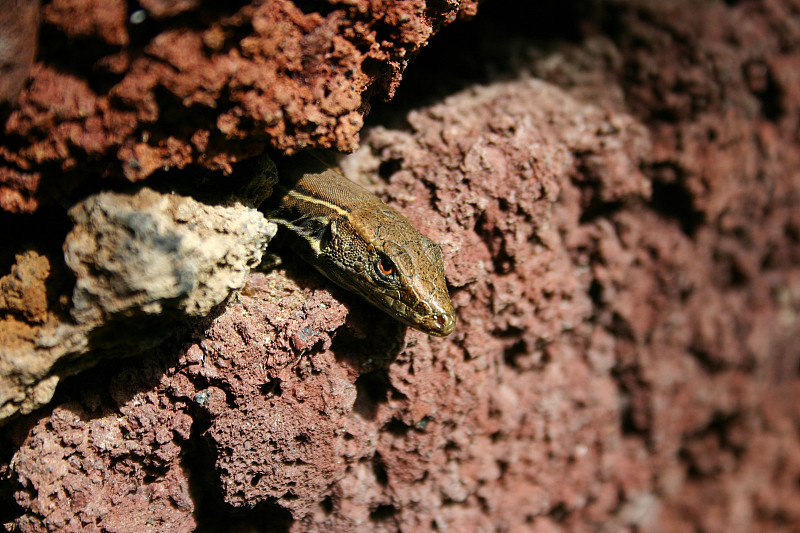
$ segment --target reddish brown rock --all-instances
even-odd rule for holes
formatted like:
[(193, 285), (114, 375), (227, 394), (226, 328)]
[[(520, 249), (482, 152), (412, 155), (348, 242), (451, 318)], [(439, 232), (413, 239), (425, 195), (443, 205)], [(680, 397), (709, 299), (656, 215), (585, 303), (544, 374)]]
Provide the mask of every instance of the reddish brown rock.
[(35, 56), (39, 19), (39, 0), (0, 0), (0, 37), (2, 41), (0, 45), (0, 105), (14, 103), (20, 91), (23, 87), (28, 77)]
[(18, 255), (9, 275), (0, 278), (0, 310), (7, 316), (17, 315), (32, 323), (41, 323), (47, 320), (48, 303), (47, 298), (46, 281), (50, 273), (50, 265), (47, 258), (33, 251), (29, 251), (24, 254)]
[[(197, 523), (209, 530), (350, 531), (796, 531), (800, 522), (800, 378), (800, 199), (796, 65), (800, 50), (797, 11), (792, 0), (766, 2), (606, 2), (573, 23), (592, 38), (563, 44), (539, 33), (554, 52), (483, 29), (424, 72), (424, 95), (456, 84), (465, 70), (441, 60), (460, 56), (472, 62), (468, 76), (506, 66), (556, 82), (508, 81), (452, 93), (442, 101), (402, 114), (401, 127), (377, 127), (364, 134), (363, 148), (342, 163), (351, 178), (367, 182), (442, 246), (460, 325), (451, 337), (439, 340), (399, 328), (392, 320), (329, 284), (311, 269), (289, 258), (281, 269), (250, 275), (248, 284), (212, 322), (129, 367), (101, 369), (59, 392), (57, 407), (15, 422), (4, 431), (15, 457), (0, 469), (17, 506), (5, 518), (21, 531), (57, 530), (71, 519), (81, 526), (100, 516), (109, 531), (139, 527), (150, 518), (179, 531)], [(97, 498), (84, 497), (91, 464), (138, 497), (118, 513), (105, 511), (116, 496), (111, 484), (97, 483)], [(536, 17), (509, 17), (507, 6), (495, 12), (501, 22), (528, 32)], [(155, 164), (160, 154), (138, 139), (139, 157)], [(68, 492), (77, 496), (70, 516), (56, 511)], [(191, 143), (213, 147), (213, 135), (195, 131)], [(193, 61), (200, 57), (164, 50), (171, 61)], [(221, 46), (225, 32), (205, 34), (209, 46)], [(158, 487), (151, 508), (140, 495)]]
[(162, 402), (164, 398), (149, 392), (165, 368), (154, 361), (127, 369), (109, 383), (114, 395), (111, 402), (94, 391), (79, 393), (80, 401), (61, 405), (31, 430), (28, 438), (16, 453), (12, 468), (23, 489), (17, 493), (17, 502), (30, 511), (16, 522), (19, 531), (128, 531), (157, 530), (194, 531), (197, 525), (193, 515), (195, 509), (185, 471), (180, 462), (181, 443), (189, 437), (191, 419), (179, 410), (180, 406)]
[[(199, 6), (198, 2), (143, 1), (141, 10), (131, 14), (125, 1), (101, 2), (93, 0), (55, 0), (42, 7), (43, 25), (49, 38), (43, 45), (31, 85), (19, 97), (19, 106), (4, 122), (4, 134), (14, 142), (0, 146), (0, 208), (12, 212), (34, 212), (43, 195), (58, 195), (97, 177), (142, 180), (158, 170), (200, 166), (230, 174), (234, 163), (262, 151), (267, 143), (288, 153), (310, 145), (354, 150), (370, 98), (391, 98), (407, 65), (440, 27), (453, 21), (459, 12), (471, 17), (475, 10), (475, 0), (454, 0), (427, 5), (425, 1), (399, 2), (368, 1), (323, 3), (307, 11), (289, 0), (272, 0), (239, 6)], [(178, 20), (180, 15), (197, 21), (187, 24)]]
[[(615, 456), (627, 452), (622, 444), (611, 364), (584, 359), (592, 309), (589, 270), (570, 259), (571, 235), (581, 209), (577, 186), (567, 179), (581, 158), (591, 157), (597, 176), (625, 168), (627, 180), (603, 193), (611, 201), (632, 201), (649, 195), (647, 180), (636, 169), (648, 146), (645, 130), (629, 118), (575, 101), (554, 87), (535, 81), (502, 84), (459, 94), (434, 107), (411, 113), (411, 132), (376, 129), (368, 135), (366, 147), (344, 165), (355, 173), (373, 171), (377, 160), (400, 160), (400, 168), (383, 191), (421, 230), (442, 243), (460, 322), (457, 331), (445, 340), (402, 329), (394, 320), (346, 296), (351, 311), (318, 287), (326, 282), (308, 269), (253, 275), (239, 297), (183, 354), (166, 381), (147, 394), (164, 395), (163, 404), (195, 404), (189, 411), (210, 447), (214, 490), (233, 508), (269, 503), (292, 514), (295, 530), (371, 531), (375, 523), (397, 523), (401, 529), (428, 529), (433, 521), (441, 527), (460, 529), (471, 523), (490, 530), (495, 519), (477, 512), (483, 505), (512, 526), (524, 525), (526, 517), (548, 513), (556, 505), (575, 513), (617, 481)], [(618, 501), (611, 497), (597, 513), (609, 511)], [(13, 473), (25, 484), (25, 474), (15, 467)]]

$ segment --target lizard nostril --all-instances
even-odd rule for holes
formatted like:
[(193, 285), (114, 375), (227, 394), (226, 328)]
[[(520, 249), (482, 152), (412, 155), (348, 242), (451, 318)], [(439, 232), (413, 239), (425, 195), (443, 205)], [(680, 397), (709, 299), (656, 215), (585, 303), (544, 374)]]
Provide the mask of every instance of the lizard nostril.
[(454, 315), (448, 314), (430, 314), (422, 320), (420, 329), (430, 334), (440, 336), (447, 336), (452, 332), (455, 326), (455, 319)]

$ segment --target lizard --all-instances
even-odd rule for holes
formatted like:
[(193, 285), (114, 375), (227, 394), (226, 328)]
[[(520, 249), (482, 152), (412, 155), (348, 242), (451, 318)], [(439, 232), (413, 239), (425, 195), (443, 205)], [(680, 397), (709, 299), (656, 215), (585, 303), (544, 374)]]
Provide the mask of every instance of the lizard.
[(447, 336), (455, 329), (455, 314), (445, 282), (442, 251), (437, 244), (417, 230), (405, 217), (367, 190), (348, 179), (314, 152), (305, 151), (278, 164), (279, 180), (272, 195), (262, 206), (268, 217), (292, 232), (292, 249), (334, 283), (358, 295), (403, 323), (431, 335)]

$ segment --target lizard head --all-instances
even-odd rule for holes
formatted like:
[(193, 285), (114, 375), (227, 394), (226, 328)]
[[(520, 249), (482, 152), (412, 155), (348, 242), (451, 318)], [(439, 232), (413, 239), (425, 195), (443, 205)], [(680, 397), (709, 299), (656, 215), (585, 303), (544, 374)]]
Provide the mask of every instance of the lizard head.
[(404, 217), (387, 206), (378, 209), (373, 204), (363, 216), (355, 209), (349, 216), (333, 222), (327, 246), (322, 251), (328, 265), (323, 273), (339, 284), (359, 294), (373, 304), (402, 322), (431, 335), (448, 336), (455, 328), (455, 314), (445, 282), (442, 252), (438, 245), (422, 234)]

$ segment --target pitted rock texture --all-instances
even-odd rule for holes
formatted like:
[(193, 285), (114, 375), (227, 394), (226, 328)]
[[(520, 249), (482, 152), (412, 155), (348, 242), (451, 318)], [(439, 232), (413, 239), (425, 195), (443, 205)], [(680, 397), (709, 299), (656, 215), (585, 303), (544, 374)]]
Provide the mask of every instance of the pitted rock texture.
[(39, 15), (39, 0), (0, 0), (0, 35), (2, 39), (0, 46), (0, 97), (0, 106), (15, 102), (28, 77), (34, 58), (38, 33)]
[[(215, 472), (225, 502), (235, 507), (253, 506), (272, 498), (301, 517), (326, 497), (333, 482), (344, 476), (347, 463), (339, 459), (349, 437), (345, 429), (356, 398), (355, 373), (344, 361), (337, 361), (331, 349), (334, 330), (344, 324), (348, 309), (326, 291), (317, 289), (320, 281), (312, 278), (310, 295), (278, 272), (267, 275), (253, 274), (236, 304), (216, 320), (200, 342), (188, 348), (183, 359), (185, 368), (175, 386), (175, 391), (201, 405), (211, 423), (204, 434), (212, 446)], [(397, 330), (393, 323), (381, 329)], [(310, 285), (300, 278), (301, 285)]]
[(348, 308), (319, 287), (328, 285), (307, 267), (252, 275), (239, 296), (180, 357), (168, 383), (151, 391), (165, 396), (164, 402), (195, 404), (194, 419), (210, 451), (204, 464), (213, 464), (213, 488), (230, 507), (273, 506), (292, 531), (371, 531), (380, 529), (429, 530), (434, 522), (441, 528), (492, 530), (494, 524), (481, 508), (502, 514), (509, 527), (523, 525), (529, 516), (546, 515), (557, 507), (576, 512), (597, 499), (593, 513), (608, 513), (619, 503), (614, 494), (629, 470), (617, 471), (631, 449), (622, 442), (610, 340), (599, 334), (599, 347), (592, 340), (591, 272), (588, 259), (571, 254), (586, 230), (578, 230), (582, 198), (576, 168), (592, 168), (584, 180), (612, 175), (596, 192), (613, 202), (643, 202), (649, 197), (649, 182), (637, 169), (648, 147), (646, 130), (626, 115), (603, 110), (574, 99), (551, 85), (529, 80), (468, 91), (408, 116), (412, 131), (376, 129), (367, 136), (367, 147), (342, 165), (355, 174), (373, 172), (381, 161), (399, 161), (400, 168), (380, 190), (424, 232), (442, 244), (460, 322), (456, 332), (442, 340), (404, 329), (387, 316), (333, 288)]
[[(74, 276), (72, 294), (53, 294), (49, 257), (32, 251), (19, 255), (11, 273), (0, 279), (0, 340), (0, 423), (18, 413), (25, 414), (49, 402), (60, 379), (98, 363), (105, 356), (130, 356), (155, 345), (172, 334), (177, 323), (205, 317), (233, 291), (242, 288), (249, 270), (260, 263), (267, 244), (276, 232), (276, 224), (267, 221), (259, 211), (237, 204), (230, 206), (212, 206), (175, 194), (162, 194), (145, 188), (133, 195), (107, 192), (92, 196), (71, 209), (75, 225), (65, 240), (63, 260)], [(258, 193), (243, 191), (243, 195), (258, 200)]]
[(132, 366), (114, 376), (104, 387), (113, 391), (110, 398), (94, 390), (76, 392), (76, 401), (60, 405), (44, 420), (31, 429), (29, 437), (17, 452), (12, 467), (23, 488), (17, 495), (19, 503), (31, 510), (14, 525), (19, 531), (172, 531), (185, 532), (194, 531), (197, 525), (193, 515), (194, 507), (185, 470), (180, 461), (181, 443), (189, 438), (192, 420), (178, 409), (182, 406), (164, 401), (163, 397), (150, 391), (164, 373), (164, 365), (155, 360)]
[(0, 209), (12, 212), (34, 212), (43, 196), (57, 196), (96, 176), (141, 180), (162, 169), (180, 169), (194, 164), (230, 174), (234, 163), (262, 151), (267, 143), (286, 152), (307, 146), (332, 147), (342, 151), (354, 150), (370, 98), (391, 98), (407, 65), (438, 29), (458, 17), (474, 16), (477, 0), (449, 0), (438, 2), (365, 0), (310, 3), (285, 0), (256, 1), (249, 3), (141, 2), (135, 12), (131, 2), (85, 0), (51, 0), (42, 7), (43, 40), (29, 86), (18, 98), (18, 106), (3, 123), (7, 141), (0, 146)]
[[(48, 402), (52, 397), (58, 379), (48, 376), (48, 370), (61, 353), (78, 349), (86, 343), (78, 339), (81, 334), (71, 334), (61, 327), (63, 317), (53, 310), (47, 294), (47, 284), (52, 271), (49, 257), (32, 250), (17, 255), (10, 273), (0, 279), (0, 289), (3, 295), (0, 301), (0, 422), (19, 412), (27, 413)], [(48, 349), (57, 351), (59, 355), (48, 357), (43, 355)], [(40, 354), (36, 356), (37, 344)]]
[[(796, 1), (639, 0), (591, 4), (592, 11), (574, 12), (568, 23), (592, 38), (561, 43), (531, 29), (538, 20), (521, 3), (499, 5), (497, 18), (457, 43), (454, 68), (440, 54), (420, 76), (424, 94), (508, 65), (518, 80), (532, 73), (562, 87), (535, 81), (491, 82), (425, 107), (405, 100), (414, 110), (364, 134), (363, 148), (343, 163), (352, 179), (366, 181), (443, 247), (460, 326), (451, 337), (436, 340), (402, 327), (325, 281), (310, 268), (288, 258), (281, 269), (253, 274), (237, 298), (184, 342), (122, 366), (101, 368), (59, 393), (55, 407), (9, 424), (2, 435), (11, 443), (0, 470), (18, 508), (7, 504), (6, 521), (23, 531), (60, 530), (47, 522), (50, 512), (69, 501), (58, 487), (83, 486), (86, 468), (72, 466), (88, 455), (109, 479), (121, 479), (109, 457), (131, 447), (120, 464), (137, 492), (155, 484), (181, 503), (181, 484), (187, 484), (197, 525), (209, 531), (263, 530), (316, 532), (477, 531), (797, 531), (800, 524), (800, 237), (797, 60), (800, 50)], [(122, 447), (112, 436), (94, 451), (57, 436), (65, 409), (140, 427)], [(148, 511), (138, 499), (129, 507), (102, 515), (108, 530), (142, 530)], [(101, 514), (79, 497), (71, 510), (86, 525)], [(190, 509), (177, 503), (162, 529), (190, 527), (178, 514)], [(128, 383), (144, 367), (159, 367), (127, 397)], [(81, 414), (70, 422), (76, 434), (86, 435), (93, 420)], [(114, 500), (112, 485), (99, 485), (96, 502)], [(142, 479), (134, 463), (159, 465)]]
[(9, 274), (0, 279), (0, 310), (10, 317), (16, 315), (32, 323), (41, 323), (47, 320), (48, 305), (45, 282), (50, 274), (50, 266), (47, 258), (33, 251), (29, 251), (23, 254), (16, 255), (16, 261)]
[(65, 261), (76, 277), (71, 313), (77, 323), (100, 322), (121, 313), (161, 315), (175, 308), (181, 315), (201, 317), (226, 298), (231, 290), (242, 288), (250, 269), (259, 264), (267, 244), (278, 228), (256, 210), (237, 205), (229, 207), (207, 206), (190, 198), (161, 194), (145, 188), (134, 194), (100, 193), (73, 207), (69, 213), (76, 224), (63, 245)]

